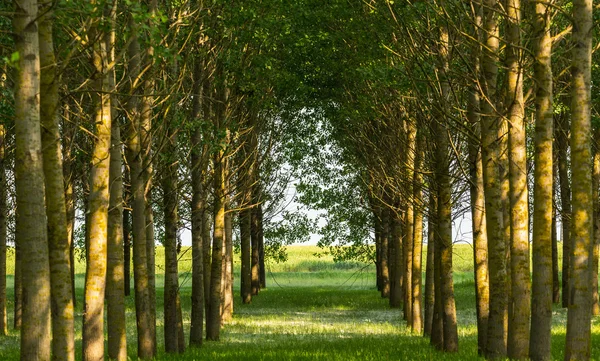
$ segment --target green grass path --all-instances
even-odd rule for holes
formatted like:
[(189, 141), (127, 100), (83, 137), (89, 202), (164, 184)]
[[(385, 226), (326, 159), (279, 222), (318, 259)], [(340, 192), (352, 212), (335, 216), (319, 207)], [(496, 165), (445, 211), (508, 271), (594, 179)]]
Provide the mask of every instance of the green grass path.
[[(470, 267), (471, 248), (467, 245), (455, 246), (455, 290), (459, 330), (459, 353), (445, 354), (434, 350), (423, 336), (409, 333), (402, 318), (402, 310), (389, 308), (387, 299), (382, 299), (375, 288), (374, 267), (354, 262), (334, 264), (328, 255), (317, 259), (313, 254), (319, 250), (314, 247), (291, 247), (288, 263), (269, 265), (267, 276), (268, 287), (255, 297), (250, 305), (241, 305), (238, 289), (239, 278), (236, 271), (234, 315), (233, 321), (223, 326), (220, 342), (205, 342), (202, 348), (187, 349), (183, 355), (166, 355), (163, 350), (163, 278), (161, 265), (162, 249), (157, 251), (157, 302), (158, 360), (343, 360), (482, 360), (477, 356), (475, 304), (473, 277)], [(562, 360), (565, 340), (566, 311), (555, 305), (553, 316), (553, 331), (552, 348), (554, 360)], [(189, 336), (191, 280), (189, 273), (189, 261), (184, 254), (180, 262), (180, 278), (185, 334)], [(19, 360), (19, 340), (17, 331), (11, 329), (9, 337), (0, 337), (0, 360)], [(127, 321), (128, 353), (133, 361), (136, 354), (136, 337), (134, 299), (133, 295), (127, 298)], [(84, 275), (78, 272), (76, 282), (78, 294), (78, 306), (76, 315), (77, 359), (81, 359), (81, 311)], [(593, 318), (592, 360), (600, 360), (600, 317)], [(12, 274), (8, 280), (8, 301), (9, 322), (12, 322), (13, 303)]]

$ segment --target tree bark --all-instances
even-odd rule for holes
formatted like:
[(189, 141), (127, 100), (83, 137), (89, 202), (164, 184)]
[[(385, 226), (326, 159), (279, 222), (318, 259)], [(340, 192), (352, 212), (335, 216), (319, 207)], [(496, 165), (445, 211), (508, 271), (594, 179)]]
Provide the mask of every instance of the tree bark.
[(554, 177), (553, 126), (552, 73), (551, 64), (552, 42), (550, 27), (550, 9), (548, 3), (535, 3), (534, 40), (533, 44), (535, 60), (534, 67), (534, 74), (536, 87), (535, 154), (534, 187), (534, 212), (532, 250), (533, 254), (531, 326), (529, 357), (533, 360), (551, 360), (552, 282), (552, 255), (553, 251), (552, 238), (556, 231), (554, 221)]
[(256, 206), (251, 209), (251, 287), (252, 295), (258, 295), (260, 289), (259, 268), (260, 265), (259, 260), (259, 225), (258, 204), (259, 200), (256, 194), (256, 191), (253, 191), (253, 202)]
[(399, 308), (403, 301), (402, 279), (403, 275), (402, 268), (403, 268), (402, 247), (402, 230), (400, 217), (397, 211), (391, 211), (390, 216), (391, 224), (390, 241), (392, 245), (393, 251), (391, 254), (392, 258), (391, 262), (390, 297), (390, 306), (394, 308)]
[(124, 276), (124, 296), (130, 296), (131, 284), (130, 285), (131, 275), (131, 227), (131, 211), (128, 209), (123, 209), (123, 247), (124, 269), (123, 268)]
[[(207, 172), (207, 146), (202, 144), (202, 132), (200, 124), (196, 124), (192, 134), (191, 166), (192, 172), (192, 188), (191, 221), (192, 228), (191, 232), (192, 242), (192, 298), (190, 336), (190, 346), (201, 346), (203, 338), (203, 329), (205, 301), (205, 290), (204, 281), (206, 276), (204, 272), (205, 266), (203, 237), (205, 232), (203, 228), (207, 194), (203, 179)], [(193, 76), (193, 93), (197, 96), (193, 96), (191, 117), (194, 122), (200, 122), (203, 108), (202, 98), (203, 94), (202, 77), (202, 62), (197, 59)]]
[(375, 242), (375, 255), (376, 277), (376, 283), (377, 291), (380, 292), (382, 291), (382, 282), (381, 259), (381, 221), (379, 208), (374, 204), (374, 200), (371, 199), (371, 205), (373, 216), (373, 223)]
[(23, 298), (22, 275), (22, 252), (20, 244), (19, 246), (19, 241), (15, 233), (15, 265), (14, 286), (13, 284), (14, 292), (14, 316), (13, 325), (14, 329), (20, 329), (22, 325), (22, 308), (23, 304), (22, 302)]
[(477, 323), (478, 354), (483, 355), (486, 347), (489, 312), (489, 286), (488, 263), (488, 247), (485, 208), (485, 203), (481, 148), (481, 129), (479, 80), (481, 69), (481, 34), (480, 30), (482, 25), (482, 6), (471, 1), (474, 11), (473, 17), (474, 35), (478, 41), (474, 48), (472, 57), (474, 64), (474, 80), (471, 85), (467, 113), (469, 124), (473, 130), (473, 135), (469, 142), (470, 190), (470, 204), (472, 219), (474, 267)]
[(381, 233), (380, 238), (381, 254), (380, 258), (381, 266), (382, 285), (381, 294), (381, 298), (388, 298), (390, 294), (390, 281), (388, 256), (389, 242), (389, 214), (388, 209), (384, 206), (380, 209), (381, 219)]
[(58, 112), (59, 98), (52, 30), (53, 24), (53, 12), (49, 3), (41, 7), (40, 11), (44, 14), (39, 25), (41, 79), (40, 112), (42, 127), (42, 140), (44, 171), (45, 180), (46, 212), (48, 224), (48, 237), (50, 264), (52, 311), (52, 360), (75, 360), (74, 318), (70, 255), (70, 244), (67, 232), (67, 222), (60, 135), (58, 120)]
[(500, 163), (500, 145), (498, 140), (500, 131), (500, 119), (496, 112), (494, 103), (497, 97), (497, 79), (498, 70), (497, 61), (499, 45), (498, 37), (499, 33), (497, 17), (498, 5), (497, 0), (486, 0), (483, 5), (484, 11), (483, 38), (484, 42), (482, 61), (482, 84), (485, 100), (482, 105), (482, 127), (481, 131), (482, 143), (482, 158), (488, 245), (489, 287), (490, 295), (487, 342), (485, 353), (488, 358), (500, 358), (506, 356), (506, 327), (507, 305), (508, 301), (507, 289), (506, 244), (503, 231), (503, 204), (501, 192)]
[(424, 140), (422, 134), (417, 133), (415, 152), (413, 198), (414, 217), (413, 230), (412, 270), (412, 278), (411, 282), (412, 290), (411, 308), (412, 312), (412, 331), (420, 333), (422, 330), (422, 295), (421, 291), (422, 277), (422, 267), (421, 263), (422, 259), (423, 223), (423, 197), (422, 193), (423, 183), (423, 174), (420, 170), (423, 162)]
[(562, 303), (563, 307), (568, 307), (569, 297), (570, 279), (569, 274), (570, 270), (571, 238), (570, 234), (571, 230), (571, 190), (568, 172), (568, 161), (567, 157), (568, 151), (568, 120), (566, 114), (562, 113), (556, 116), (557, 128), (555, 137), (558, 159), (559, 180), (561, 204), (561, 224), (563, 249), (562, 262)]
[(228, 195), (226, 198), (227, 203), (225, 217), (225, 236), (223, 266), (223, 305), (222, 322), (229, 322), (233, 317), (233, 242), (232, 215), (229, 204), (232, 201)]
[(593, 5), (592, 0), (575, 0), (573, 4), (573, 19), (571, 81), (571, 141), (572, 207), (571, 219), (572, 257), (570, 267), (569, 293), (565, 360), (589, 360), (591, 351), (591, 299), (590, 270), (592, 261), (593, 217), (591, 147), (591, 66), (592, 44), (592, 11)]
[(73, 166), (74, 159), (72, 153), (76, 126), (71, 119), (70, 111), (70, 106), (67, 101), (63, 106), (62, 139), (62, 144), (63, 172), (65, 198), (67, 237), (69, 244), (69, 262), (71, 269), (71, 290), (73, 306), (76, 307), (75, 272), (75, 246), (74, 241), (75, 219), (75, 195), (74, 191), (75, 177)]
[(126, 154), (128, 163), (130, 167), (130, 177), (132, 200), (132, 223), (134, 279), (138, 358), (149, 359), (154, 356), (155, 341), (150, 328), (151, 319), (150, 314), (150, 298), (148, 280), (148, 271), (146, 233), (146, 221), (145, 212), (146, 206), (142, 162), (142, 157), (140, 141), (140, 120), (138, 96), (138, 90), (135, 82), (140, 72), (140, 58), (141, 54), (139, 42), (137, 37), (138, 27), (133, 15), (129, 17), (129, 26), (133, 38), (130, 43), (128, 51), (129, 55), (129, 61), (130, 97), (127, 104), (129, 127), (126, 142), (127, 150)]
[(414, 199), (413, 199), (415, 159), (416, 137), (417, 128), (414, 119), (406, 119), (404, 123), (406, 131), (407, 151), (406, 158), (406, 191), (408, 198), (406, 202), (405, 227), (403, 247), (404, 269), (404, 277), (403, 281), (404, 291), (404, 318), (407, 322), (407, 324), (411, 329), (413, 325), (412, 318), (412, 296), (413, 286), (412, 288), (413, 269), (412, 265), (413, 259), (414, 216)]
[(126, 321), (125, 294), (124, 249), (123, 194), (122, 159), (122, 147), (119, 124), (113, 121), (111, 139), (112, 146), (110, 152), (110, 201), (108, 217), (108, 261), (106, 293), (107, 307), (108, 342), (108, 355), (111, 360), (127, 361)]
[(16, 51), (20, 54), (15, 89), (15, 177), (17, 200), (16, 241), (22, 252), (22, 260), (26, 260), (28, 267), (22, 267), (22, 317), (20, 351), (22, 361), (50, 361), (51, 334), (50, 319), (50, 294), (51, 290), (44, 193), (44, 180), (40, 123), (40, 68), (38, 26), (38, 2), (31, 0), (20, 0), (15, 2), (16, 6), (13, 22)]
[(178, 216), (178, 195), (177, 186), (178, 169), (175, 148), (177, 143), (177, 139), (175, 131), (170, 125), (167, 125), (167, 137), (164, 152), (166, 158), (162, 180), (164, 217), (165, 227), (165, 236), (164, 247), (165, 251), (164, 308), (164, 327), (165, 349), (167, 353), (183, 352), (185, 350), (179, 349), (179, 336), (178, 332), (179, 320), (178, 300), (179, 296), (178, 267), (177, 244)]
[[(141, 85), (143, 94), (140, 99), (140, 143), (142, 155), (142, 174), (144, 183), (145, 195), (145, 205), (146, 257), (148, 272), (149, 313), (150, 321), (148, 325), (150, 335), (153, 343), (153, 354), (155, 355), (157, 351), (156, 318), (156, 274), (154, 224), (154, 218), (152, 206), (152, 195), (153, 187), (152, 180), (153, 176), (152, 133), (152, 126), (155, 88), (154, 53), (154, 45), (151, 36), (148, 36), (147, 46), (143, 55), (144, 67), (143, 81)], [(149, 15), (148, 24), (149, 27), (155, 26), (154, 22), (157, 10), (157, 0), (144, 0)]]
[(432, 320), (431, 343), (437, 350), (442, 350), (444, 346), (444, 332), (443, 305), (442, 290), (441, 255), (439, 241), (438, 205), (437, 204), (438, 191), (437, 190), (438, 186), (434, 185), (432, 190), (435, 198), (432, 202), (430, 200), (430, 205), (435, 205), (435, 208), (430, 210), (430, 216), (435, 218), (433, 220), (435, 227), (433, 234), (434, 250), (434, 264), (433, 268), (434, 274), (434, 307)]
[[(98, 361), (104, 359), (104, 307), (107, 261), (107, 232), (109, 197), (109, 176), (111, 129), (111, 107), (109, 83), (107, 68), (108, 62), (108, 44), (103, 40), (98, 40), (93, 48), (93, 62), (98, 75), (96, 81), (97, 101), (95, 117), (95, 139), (93, 152), (90, 179), (90, 193), (88, 198), (89, 234), (85, 287), (85, 299), (82, 342), (83, 348), (83, 358), (87, 361)], [(91, 38), (96, 38), (95, 32), (100, 30), (96, 27), (93, 31)]]
[(223, 263), (223, 251), (225, 232), (225, 189), (223, 169), (223, 150), (214, 156), (214, 204), (214, 231), (212, 253), (211, 278), (209, 300), (209, 309), (207, 315), (207, 340), (218, 341), (220, 336), (221, 318), (221, 299)]
[(424, 307), (424, 335), (432, 337), (432, 328), (434, 316), (435, 298), (434, 258), (435, 238), (435, 231), (434, 214), (437, 210), (435, 194), (432, 191), (429, 196), (428, 214), (427, 218), (428, 222), (427, 250), (425, 292)]
[(259, 284), (261, 289), (266, 288), (266, 276), (265, 253), (264, 230), (264, 216), (262, 204), (261, 202), (257, 207), (258, 223), (258, 232), (259, 254)]
[[(203, 236), (202, 234), (203, 254), (203, 273), (204, 289), (205, 311), (205, 315), (208, 315), (210, 299), (210, 289), (212, 265), (211, 235), (212, 225), (211, 211), (208, 209), (208, 205), (205, 205), (202, 216), (203, 218), (202, 223), (202, 227)], [(206, 182), (204, 185), (205, 189), (209, 186)]]
[[(435, 124), (437, 137), (436, 141), (435, 156), (436, 165), (435, 170), (435, 179), (438, 193), (437, 202), (438, 209), (437, 214), (437, 224), (438, 242), (435, 249), (439, 251), (440, 259), (439, 263), (440, 269), (440, 285), (442, 302), (443, 322), (443, 350), (447, 352), (458, 352), (458, 340), (456, 310), (454, 294), (452, 263), (452, 193), (449, 152), (450, 148), (450, 135), (446, 128), (438, 120)], [(441, 80), (441, 95), (442, 107), (446, 106), (450, 93), (450, 84), (448, 80), (449, 58), (449, 50), (450, 46), (448, 30), (446, 27), (441, 27), (440, 32), (439, 57), (440, 61), (439, 71)], [(441, 118), (446, 116), (445, 111)]]
[(510, 244), (511, 290), (510, 303), (512, 307), (508, 325), (508, 339), (507, 352), (509, 357), (513, 359), (527, 359), (529, 354), (530, 320), (531, 308), (530, 299), (531, 299), (529, 239), (529, 220), (527, 178), (526, 138), (524, 118), (522, 56), (521, 49), (521, 0), (507, 0), (506, 4), (507, 12), (506, 26), (507, 48), (506, 52), (507, 78), (508, 121), (509, 125), (508, 144), (509, 148), (510, 220)]
[(218, 63), (216, 71), (219, 82), (216, 87), (216, 96), (219, 102), (215, 109), (215, 114), (213, 123), (215, 130), (213, 134), (215, 143), (221, 144), (219, 148), (213, 155), (213, 191), (214, 197), (213, 201), (214, 227), (212, 250), (211, 275), (210, 283), (209, 304), (206, 323), (206, 336), (207, 340), (218, 341), (220, 337), (220, 331), (222, 320), (221, 316), (222, 296), (222, 287), (223, 259), (225, 240), (226, 183), (225, 154), (225, 148), (226, 136), (224, 139), (221, 135), (225, 128), (225, 103), (227, 99), (227, 92), (226, 85), (223, 79), (223, 65)]

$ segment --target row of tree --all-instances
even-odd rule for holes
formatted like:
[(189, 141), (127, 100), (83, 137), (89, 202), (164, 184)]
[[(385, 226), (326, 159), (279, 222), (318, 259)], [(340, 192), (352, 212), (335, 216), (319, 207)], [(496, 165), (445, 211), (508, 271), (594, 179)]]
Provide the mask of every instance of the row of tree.
[[(556, 223), (562, 224), (562, 304), (569, 309), (565, 359), (590, 359), (590, 316), (599, 310), (597, 292), (597, 232), (600, 155), (591, 144), (600, 142), (598, 127), (592, 127), (592, 6), (589, 0), (524, 3), (513, 1), (356, 2), (308, 0), (290, 3), (257, 0), (235, 5), (219, 1), (70, 2), (40, 3), (33, 0), (18, 0), (14, 9), (0, 8), (2, 26), (9, 30), (11, 17), (15, 42), (0, 32), (4, 65), (1, 106), (3, 119), (1, 164), (7, 177), (0, 195), (0, 247), (14, 234), (17, 260), (15, 321), (21, 322), (23, 359), (48, 359), (50, 341), (55, 355), (73, 359), (73, 251), (79, 238), (87, 261), (84, 307), (84, 358), (94, 360), (103, 358), (103, 311), (106, 298), (110, 358), (126, 358), (123, 296), (129, 291), (129, 249), (132, 242), (139, 357), (150, 358), (156, 353), (154, 262), (155, 240), (165, 245), (165, 348), (170, 352), (183, 352), (184, 342), (178, 287), (178, 234), (184, 226), (191, 228), (193, 269), (190, 344), (199, 345), (203, 337), (218, 340), (221, 323), (232, 316), (233, 235), (239, 231), (241, 299), (247, 304), (265, 283), (265, 257), (279, 254), (279, 245), (307, 236), (313, 224), (303, 216), (283, 211), (283, 222), (272, 223), (288, 181), (297, 176), (298, 201), (309, 207), (326, 210), (321, 245), (342, 245), (330, 248), (337, 259), (356, 258), (376, 261), (378, 287), (393, 307), (401, 307), (409, 328), (430, 335), (433, 345), (448, 352), (459, 349), (452, 274), (452, 218), (469, 210), (472, 220), (479, 352), (489, 358), (550, 359), (551, 303), (560, 301)], [(424, 229), (428, 240), (426, 260), (422, 259)], [(78, 215), (85, 226), (77, 233)], [(422, 272), (424, 260), (426, 275), (423, 292)]]
[[(83, 249), (86, 266), (83, 311), (83, 359), (100, 360), (105, 358), (104, 333), (108, 328), (108, 358), (127, 360), (125, 296), (129, 294), (130, 263), (133, 258), (138, 357), (150, 360), (157, 352), (156, 327), (155, 246), (158, 241), (165, 246), (164, 341), (166, 352), (184, 352), (185, 344), (179, 289), (178, 261), (183, 227), (191, 228), (192, 288), (190, 345), (201, 345), (203, 338), (218, 340), (222, 323), (230, 319), (233, 311), (233, 231), (238, 228), (242, 262), (242, 301), (247, 304), (266, 284), (264, 226), (278, 210), (287, 179), (278, 150), (284, 140), (283, 124), (272, 114), (272, 90), (259, 72), (269, 71), (261, 51), (269, 51), (268, 34), (253, 28), (240, 31), (245, 22), (260, 18), (256, 8), (229, 7), (219, 2), (157, 2), (125, 3), (114, 0), (85, 2), (42, 2), (26, 0), (1, 9), (3, 29), (15, 39), (2, 35), (2, 165), (2, 198), (0, 222), (0, 331), (7, 334), (6, 293), (6, 254), (8, 242), (14, 242), (16, 248), (14, 327), (21, 329), (21, 360), (75, 360), (75, 291), (74, 256)], [(8, 211), (14, 203), (16, 212)]]
[[(358, 54), (346, 63), (349, 69), (331, 107), (331, 135), (337, 156), (342, 158), (344, 171), (354, 178), (338, 177), (340, 185), (358, 185), (361, 211), (347, 211), (348, 216), (370, 210), (375, 241), (378, 287), (394, 308), (402, 305), (407, 327), (430, 336), (432, 344), (445, 351), (458, 350), (456, 311), (452, 278), (452, 224), (454, 217), (470, 212), (472, 221), (479, 352), (487, 358), (550, 360), (552, 304), (560, 301), (556, 223), (561, 223), (563, 252), (562, 269), (562, 305), (569, 308), (565, 360), (590, 359), (591, 316), (598, 313), (598, 193), (600, 178), (597, 127), (592, 127), (592, 49), (592, 3), (587, 1), (528, 2), (487, 0), (466, 2), (439, 1), (431, 3), (373, 2), (365, 6), (368, 20), (355, 25), (366, 33), (377, 37), (379, 49), (373, 49), (372, 38), (363, 38), (360, 32), (350, 32)], [(425, 291), (421, 283), (424, 218), (428, 235)], [(306, 203), (319, 206), (317, 198), (328, 193), (306, 184)], [(381, 24), (377, 35), (370, 31), (371, 24)], [(349, 247), (345, 255), (352, 256), (358, 247)], [(325, 205), (321, 208), (335, 209), (335, 205)]]

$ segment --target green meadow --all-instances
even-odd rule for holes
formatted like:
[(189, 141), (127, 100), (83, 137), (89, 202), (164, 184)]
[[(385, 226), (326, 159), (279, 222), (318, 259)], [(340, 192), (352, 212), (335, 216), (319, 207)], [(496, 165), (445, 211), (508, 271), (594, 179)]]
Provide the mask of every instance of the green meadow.
[[(374, 265), (355, 262), (334, 263), (329, 255), (314, 256), (324, 250), (309, 246), (288, 247), (289, 257), (286, 263), (269, 263), (267, 269), (267, 287), (248, 305), (241, 305), (238, 290), (239, 284), (236, 270), (234, 318), (222, 328), (220, 342), (204, 342), (203, 347), (188, 349), (181, 355), (166, 355), (163, 350), (162, 315), (163, 280), (163, 249), (157, 249), (157, 324), (159, 348), (157, 360), (402, 360), (477, 360), (475, 304), (471, 245), (455, 245), (454, 264), (454, 276), (459, 328), (459, 353), (445, 354), (434, 350), (422, 335), (412, 334), (406, 329), (400, 310), (389, 308), (387, 300), (381, 298), (375, 287)], [(180, 260), (180, 276), (184, 322), (189, 331), (191, 282), (189, 253), (184, 248)], [(562, 359), (566, 329), (566, 311), (556, 305), (553, 317), (553, 359)], [(18, 360), (19, 354), (18, 332), (11, 329), (9, 337), (0, 337), (0, 360)], [(81, 312), (84, 278), (84, 264), (77, 264), (77, 359), (81, 359)], [(134, 298), (130, 295), (127, 299), (128, 343), (130, 357), (135, 360), (136, 351)], [(593, 318), (593, 359), (600, 359), (600, 318)], [(12, 325), (13, 297), (12, 258), (9, 260), (9, 321)]]

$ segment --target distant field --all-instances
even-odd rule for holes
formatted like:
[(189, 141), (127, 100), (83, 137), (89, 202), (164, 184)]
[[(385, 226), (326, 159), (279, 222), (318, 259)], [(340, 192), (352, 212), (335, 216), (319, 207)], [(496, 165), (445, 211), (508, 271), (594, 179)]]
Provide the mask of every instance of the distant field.
[[(324, 253), (319, 247), (305, 246), (288, 247), (289, 259), (285, 264), (268, 263), (267, 286), (249, 305), (241, 305), (238, 292), (239, 278), (236, 273), (234, 319), (223, 327), (220, 342), (206, 342), (201, 349), (188, 349), (182, 356), (165, 355), (163, 351), (162, 306), (163, 299), (162, 280), (163, 248), (157, 248), (157, 313), (159, 350), (157, 360), (338, 360), (479, 360), (476, 348), (476, 320), (471, 246), (466, 243), (454, 246), (454, 280), (459, 329), (459, 353), (445, 354), (435, 351), (424, 337), (411, 334), (405, 327), (400, 310), (389, 308), (387, 299), (382, 299), (375, 288), (374, 266), (356, 262), (335, 264), (330, 256), (315, 257), (314, 253)], [(180, 263), (183, 315), (187, 336), (189, 330), (191, 281), (189, 273), (190, 256), (183, 250)], [(553, 315), (553, 359), (562, 359), (566, 326), (566, 311), (556, 306)], [(9, 337), (0, 338), (0, 360), (18, 360), (18, 332), (11, 330)], [(84, 268), (82, 263), (78, 263), (76, 280), (78, 296), (77, 329), (77, 358), (81, 359), (81, 302), (83, 294)], [(131, 359), (136, 355), (134, 297), (127, 297), (128, 346)], [(593, 320), (593, 359), (600, 359), (600, 317)], [(9, 281), (9, 323), (12, 322), (13, 303), (12, 272)]]
[[(309, 246), (297, 245), (295, 246), (287, 246), (288, 260), (283, 263), (278, 263), (271, 261), (267, 261), (267, 270), (273, 273), (316, 272), (357, 272), (361, 270), (365, 272), (374, 271), (373, 265), (354, 261), (333, 263), (333, 256), (328, 254), (327, 249), (323, 249), (316, 246)], [(467, 272), (473, 270), (472, 261), (472, 246), (468, 244), (458, 244), (454, 246), (454, 270), (457, 272)], [(179, 269), (181, 273), (191, 272), (191, 247), (182, 247), (179, 257)], [(164, 274), (164, 249), (161, 245), (156, 248), (156, 275)], [(9, 247), (7, 265), (7, 275), (14, 275), (14, 249)], [(76, 274), (85, 274), (85, 261), (76, 255)], [(234, 254), (234, 270), (239, 273), (239, 253)], [(423, 257), (426, 258), (426, 245), (423, 249)]]

